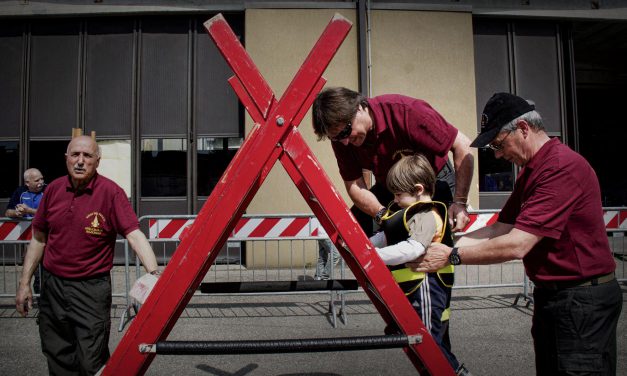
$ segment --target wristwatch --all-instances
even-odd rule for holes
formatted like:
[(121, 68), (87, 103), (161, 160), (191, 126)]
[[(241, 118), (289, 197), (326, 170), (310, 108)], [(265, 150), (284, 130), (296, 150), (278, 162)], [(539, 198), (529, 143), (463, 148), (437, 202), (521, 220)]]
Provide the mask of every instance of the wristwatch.
[(381, 224), (382, 220), (382, 217), (386, 214), (387, 210), (385, 207), (381, 209), (380, 209), (375, 216), (374, 219), (377, 224)]
[(448, 257), (448, 260), (451, 265), (460, 265), (462, 262), (458, 252), (458, 248), (457, 247), (453, 247)]

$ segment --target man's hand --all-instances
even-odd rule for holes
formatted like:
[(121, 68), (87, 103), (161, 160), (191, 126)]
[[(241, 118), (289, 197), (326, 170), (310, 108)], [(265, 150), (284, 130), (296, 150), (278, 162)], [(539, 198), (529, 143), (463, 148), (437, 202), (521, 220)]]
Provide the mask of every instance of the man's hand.
[(452, 232), (456, 232), (461, 231), (465, 228), (470, 221), (469, 215), (465, 206), (457, 203), (453, 203), (449, 208), (449, 213), (448, 217)]
[(159, 277), (159, 274), (148, 273), (136, 280), (133, 286), (129, 292), (129, 296), (135, 299), (139, 304), (143, 304), (151, 292)]
[(25, 317), (32, 308), (33, 304), (33, 300), (32, 293), (30, 286), (30, 280), (28, 284), (20, 283), (16, 295), (16, 309), (21, 316)]
[(451, 251), (451, 248), (441, 243), (432, 243), (427, 249), (426, 254), (407, 264), (405, 265), (416, 272), (435, 272), (448, 264), (448, 257)]
[(23, 217), (26, 215), (35, 213), (35, 210), (29, 207), (28, 205), (24, 204), (17, 204), (15, 208), (15, 213), (17, 217)]

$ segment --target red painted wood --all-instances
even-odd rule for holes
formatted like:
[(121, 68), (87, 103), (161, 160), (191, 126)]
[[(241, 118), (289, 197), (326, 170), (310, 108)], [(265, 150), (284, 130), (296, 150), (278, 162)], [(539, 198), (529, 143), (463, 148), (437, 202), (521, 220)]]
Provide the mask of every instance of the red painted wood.
[[(235, 74), (229, 81), (257, 124), (251, 132), (219, 181), (157, 283), (103, 370), (102, 375), (144, 374), (154, 356), (141, 354), (138, 349), (141, 343), (154, 343), (165, 339), (207, 272), (221, 248), (273, 166), (279, 159), (325, 229), (340, 251), (358, 280), (388, 324), (409, 335), (418, 334), (423, 335), (423, 343), (404, 349), (420, 373), (434, 375), (453, 375), (453, 371), (385, 266), (375, 254), (371, 244), (351, 214), (346, 205), (296, 128), (325, 82), (321, 76), (351, 29), (351, 23), (340, 15), (333, 17), (281, 98), (277, 101), (272, 91), (222, 16), (218, 15), (205, 23), (206, 28)], [(353, 252), (341, 247), (340, 238), (344, 241)], [(229, 213), (233, 215), (212, 215), (215, 213)]]

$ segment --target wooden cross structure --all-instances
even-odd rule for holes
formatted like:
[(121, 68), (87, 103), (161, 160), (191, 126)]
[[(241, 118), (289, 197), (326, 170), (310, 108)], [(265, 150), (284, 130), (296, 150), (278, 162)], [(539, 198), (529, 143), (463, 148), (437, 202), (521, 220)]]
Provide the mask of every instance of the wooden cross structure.
[(198, 215), (193, 225), (184, 235), (174, 255), (101, 373), (105, 375), (144, 374), (156, 354), (145, 350), (164, 341), (209, 269), (229, 235), (276, 162), (280, 162), (320, 222), (391, 331), (404, 338), (403, 349), (420, 373), (426, 375), (455, 375), (446, 359), (386, 267), (298, 130), (298, 126), (326, 81), (322, 75), (351, 28), (352, 23), (337, 13), (329, 23), (281, 98), (277, 99), (269, 86), (221, 14), (211, 18), (204, 25), (234, 73), (229, 82), (256, 124), (229, 165)]

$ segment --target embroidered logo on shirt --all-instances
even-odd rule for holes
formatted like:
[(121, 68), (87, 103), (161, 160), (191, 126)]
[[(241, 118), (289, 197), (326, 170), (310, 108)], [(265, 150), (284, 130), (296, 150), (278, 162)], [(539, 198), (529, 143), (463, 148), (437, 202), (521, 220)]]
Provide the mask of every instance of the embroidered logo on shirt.
[(86, 234), (95, 235), (99, 236), (103, 234), (103, 230), (101, 227), (101, 222), (106, 222), (105, 218), (101, 213), (97, 212), (90, 212), (86, 217), (88, 220), (93, 217), (90, 223), (90, 227), (85, 227)]

